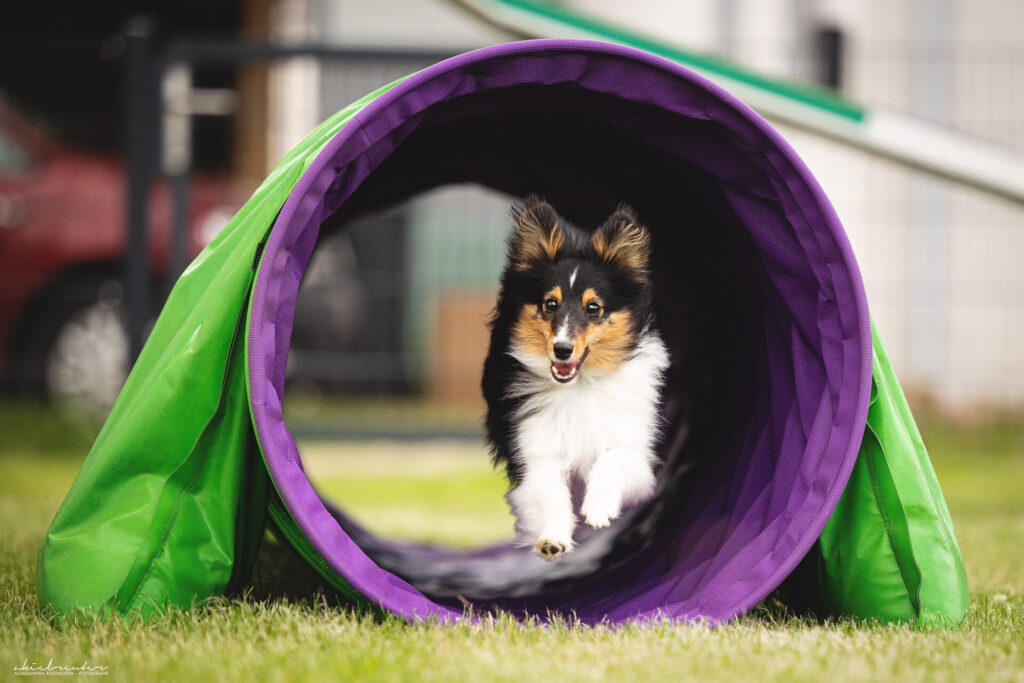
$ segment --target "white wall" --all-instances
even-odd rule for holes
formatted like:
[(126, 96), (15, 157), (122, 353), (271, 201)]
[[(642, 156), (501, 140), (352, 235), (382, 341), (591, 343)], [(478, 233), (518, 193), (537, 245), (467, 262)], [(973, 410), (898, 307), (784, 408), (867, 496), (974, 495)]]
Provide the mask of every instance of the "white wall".
[[(862, 267), (873, 312), (895, 366), (908, 389), (930, 393), (951, 410), (990, 405), (1024, 406), (1024, 307), (1024, 208), (917, 174), (797, 131), (783, 130), (828, 192), (847, 228)], [(842, 27), (847, 41), (844, 94), (869, 106), (894, 108), (918, 115), (1024, 153), (1024, 6), (1016, 0), (746, 0), (564, 0), (564, 5), (689, 49), (712, 52), (728, 49), (740, 63), (776, 76), (799, 78), (812, 73), (807, 42), (810, 28), (820, 21)], [(510, 39), (443, 0), (279, 0), (289, 36), (304, 30), (322, 40), (345, 45), (467, 49)], [(281, 78), (282, 108), (274, 130), (277, 156), (321, 118), (320, 103), (326, 114), (375, 85), (333, 75), (306, 65)]]
[[(1024, 282), (1024, 208), (914, 172), (801, 132), (783, 128), (783, 133), (803, 157), (831, 197), (849, 233), (863, 271), (875, 321), (906, 388), (931, 395), (951, 411), (992, 406), (1024, 407)], [(568, 6), (620, 21), (634, 30), (696, 50), (729, 49), (737, 62), (765, 73), (796, 78), (812, 74), (807, 41), (811, 27), (820, 22), (840, 27), (846, 36), (845, 95), (868, 106), (899, 109), (1024, 153), (1024, 6), (1016, 0), (694, 0), (686, 2), (571, 0)], [(721, 23), (732, 16), (732, 28)]]
[(345, 45), (401, 48), (424, 47), (452, 48), (461, 51), (509, 40), (508, 35), (488, 26), (461, 10), (452, 3), (441, 0), (314, 0), (317, 5), (317, 16), (324, 38), (330, 42)]
[[(869, 296), (887, 346), (905, 383), (912, 389), (929, 392), (951, 411), (975, 407), (1024, 405), (1024, 357), (1018, 341), (1024, 333), (1024, 282), (1018, 262), (1024, 254), (1024, 207), (851, 154), (832, 153), (831, 159), (810, 150), (806, 156), (835, 202), (847, 226), (865, 272)], [(923, 0), (899, 3), (871, 0), (859, 2), (822, 2), (818, 4), (846, 29), (849, 40), (847, 95), (872, 106), (899, 109), (1024, 153), (1024, 40), (1021, 33), (1022, 6), (1012, 0)]]
[[(320, 122), (321, 114), (318, 98), (321, 65), (314, 58), (295, 58), (270, 65), (268, 76), (267, 168), (270, 169)], [(269, 41), (283, 44), (317, 43), (320, 37), (311, 0), (276, 0), (271, 8)]]

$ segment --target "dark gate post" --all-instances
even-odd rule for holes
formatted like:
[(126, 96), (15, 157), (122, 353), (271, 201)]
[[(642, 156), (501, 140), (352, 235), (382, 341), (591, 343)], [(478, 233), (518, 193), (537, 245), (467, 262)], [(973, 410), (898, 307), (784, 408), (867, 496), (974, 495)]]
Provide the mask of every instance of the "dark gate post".
[(148, 195), (154, 176), (156, 143), (158, 136), (156, 89), (153, 48), (154, 29), (151, 17), (141, 16), (129, 20), (124, 33), (124, 92), (126, 136), (125, 141), (126, 163), (126, 226), (127, 248), (125, 254), (125, 289), (130, 363), (134, 363), (144, 344), (145, 328), (151, 313), (151, 288), (148, 252)]

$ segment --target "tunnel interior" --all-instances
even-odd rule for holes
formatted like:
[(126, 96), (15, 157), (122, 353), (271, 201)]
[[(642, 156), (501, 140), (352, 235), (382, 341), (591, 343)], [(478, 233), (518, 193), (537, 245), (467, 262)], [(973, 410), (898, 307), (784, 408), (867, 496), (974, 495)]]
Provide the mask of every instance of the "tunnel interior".
[[(286, 506), (328, 564), (359, 591), (393, 611), (442, 614), (499, 609), (522, 615), (572, 614), (588, 623), (660, 616), (725, 619), (753, 606), (785, 577), (817, 537), (848, 476), (860, 439), (856, 424), (865, 399), (866, 308), (860, 278), (838, 221), (814, 180), (781, 138), (750, 111), (698, 77), (662, 63), (606, 52), (557, 51), (543, 54), (503, 54), (459, 64), (404, 84), (360, 111), (310, 167), (282, 210), (267, 249), (272, 267), (260, 269), (250, 326), (250, 355), (268, 371), (252, 382), (254, 420), (272, 478)], [(344, 228), (349, 221), (442, 185), (474, 182), (511, 195), (539, 194), (575, 227), (590, 231), (622, 201), (631, 204), (652, 234), (656, 317), (673, 359), (663, 394), (662, 467), (655, 499), (627, 511), (608, 530), (577, 529), (577, 550), (557, 562), (545, 563), (527, 549), (506, 545), (463, 551), (378, 537), (315, 492), (301, 471), (301, 456), (280, 416), (291, 320), (299, 282), (319, 237)]]

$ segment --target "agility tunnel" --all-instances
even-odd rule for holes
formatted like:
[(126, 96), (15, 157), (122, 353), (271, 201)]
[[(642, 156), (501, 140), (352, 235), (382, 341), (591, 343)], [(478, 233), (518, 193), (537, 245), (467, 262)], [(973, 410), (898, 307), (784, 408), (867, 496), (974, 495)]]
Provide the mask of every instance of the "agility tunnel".
[[(520, 616), (574, 617), (587, 624), (660, 620), (725, 622), (772, 595), (820, 615), (844, 615), (929, 624), (958, 624), (968, 605), (965, 572), (950, 518), (919, 434), (870, 320), (862, 279), (840, 222), (816, 180), (782, 137), (757, 114), (716, 85), (670, 61), (630, 48), (586, 41), (542, 40), (495, 46), (454, 57), (382, 88), (329, 118), (289, 154), (178, 282), (39, 552), (39, 599), (59, 612), (149, 613), (168, 605), (192, 605), (245, 586), (267, 524), (331, 584), (356, 599), (410, 619), (463, 620), (500, 610)], [(631, 202), (652, 233), (657, 315), (672, 358), (663, 404), (663, 466), (655, 499), (626, 512), (609, 530), (580, 529), (576, 552), (547, 564), (526, 549), (507, 545), (464, 552), (379, 538), (321, 499), (303, 471), (301, 455), (282, 415), (285, 371), (298, 287), (322, 229), (438, 186), (467, 180), (517, 196), (538, 192), (580, 227), (592, 227), (620, 201)]]

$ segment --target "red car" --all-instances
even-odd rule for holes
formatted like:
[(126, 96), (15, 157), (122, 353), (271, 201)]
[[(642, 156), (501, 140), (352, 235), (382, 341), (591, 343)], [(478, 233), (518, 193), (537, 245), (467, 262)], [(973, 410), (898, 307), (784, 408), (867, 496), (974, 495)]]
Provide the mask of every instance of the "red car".
[[(20, 116), (0, 96), (0, 386), (7, 391), (31, 392), (54, 398), (84, 397), (85, 403), (105, 411), (116, 396), (127, 371), (127, 349), (122, 314), (122, 275), (126, 245), (125, 220), (125, 170), (117, 158), (70, 150), (47, 138)], [(208, 178), (197, 178), (191, 187), (187, 255), (191, 259), (233, 215), (246, 196), (235, 184)], [(156, 183), (150, 198), (149, 264), (158, 281), (165, 278), (170, 259), (171, 231), (170, 190), (166, 183)]]

